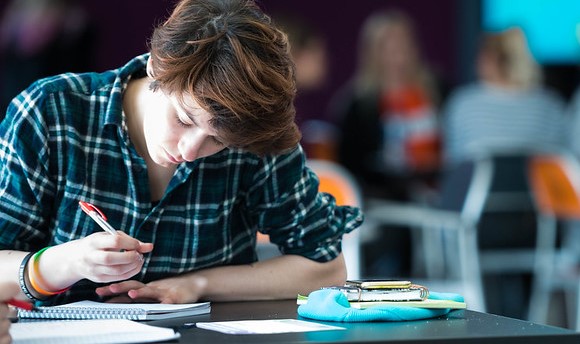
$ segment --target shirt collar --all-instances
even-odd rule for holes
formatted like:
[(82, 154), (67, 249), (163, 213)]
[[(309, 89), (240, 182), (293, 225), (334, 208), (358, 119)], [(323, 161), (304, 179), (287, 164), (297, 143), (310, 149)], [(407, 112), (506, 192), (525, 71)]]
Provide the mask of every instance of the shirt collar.
[(111, 87), (110, 100), (104, 118), (104, 126), (111, 124), (121, 127), (123, 122), (122, 109), (124, 92), (131, 78), (137, 75), (140, 75), (145, 72), (147, 61), (149, 57), (150, 53), (145, 53), (134, 58), (122, 67), (112, 71), (116, 76)]

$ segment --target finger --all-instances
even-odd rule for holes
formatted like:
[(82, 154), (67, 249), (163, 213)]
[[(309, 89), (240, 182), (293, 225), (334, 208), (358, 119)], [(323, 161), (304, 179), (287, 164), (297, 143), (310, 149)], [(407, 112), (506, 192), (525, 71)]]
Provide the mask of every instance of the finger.
[(92, 241), (93, 247), (103, 250), (109, 250), (113, 251), (128, 250), (130, 251), (139, 249), (141, 242), (134, 238), (121, 231), (117, 231), (118, 235), (111, 235), (105, 232), (101, 232), (95, 233), (87, 237), (88, 238), (90, 237)]
[(0, 320), (0, 333), (8, 332), (9, 328), (11, 324), (11, 321), (8, 319), (4, 319)]
[(0, 333), (0, 344), (9, 344), (13, 341), (10, 339), (12, 339), (9, 333), (4, 334), (6, 335), (1, 335)]
[(19, 286), (15, 283), (3, 283), (1, 284), (0, 285), (0, 301), (6, 301), (16, 296), (20, 291), (20, 290)]
[(154, 246), (152, 243), (141, 243), (140, 245), (140, 249), (139, 247), (138, 252), (143, 253), (148, 253), (152, 251)]
[(129, 265), (105, 266), (93, 266), (87, 274), (88, 278), (96, 282), (106, 283), (120, 281), (128, 279), (132, 277), (141, 271), (141, 264), (133, 264)]
[(96, 291), (99, 296), (108, 296), (126, 293), (130, 290), (140, 288), (146, 285), (141, 282), (132, 280), (128, 281), (124, 281), (119, 283), (114, 283), (107, 286), (96, 288)]
[(139, 264), (143, 261), (143, 255), (136, 251), (114, 252), (116, 251), (98, 251), (88, 257), (92, 263), (99, 265), (110, 266), (120, 265)]
[[(100, 264), (91, 257), (87, 257), (79, 267), (81, 274), (86, 278), (98, 282), (111, 282), (125, 280), (140, 272), (143, 265), (143, 260), (137, 255), (138, 259), (127, 264), (107, 265)], [(100, 253), (96, 252), (94, 253), (97, 255)], [(135, 252), (130, 254), (136, 254)]]
[(116, 269), (111, 270), (111, 267), (92, 266), (92, 267), (86, 269), (83, 274), (84, 278), (85, 278), (97, 283), (109, 283), (116, 282), (128, 279), (138, 274), (141, 270), (141, 266), (137, 266), (126, 272), (122, 272), (126, 270), (125, 268), (121, 269)]
[(148, 286), (144, 286), (144, 287), (136, 289), (129, 290), (127, 294), (130, 298), (134, 300), (143, 299), (149, 299), (154, 300), (160, 302), (165, 290), (153, 287)]
[(111, 298), (106, 300), (105, 302), (108, 303), (133, 303), (134, 301), (129, 296), (125, 295), (120, 295), (112, 297)]

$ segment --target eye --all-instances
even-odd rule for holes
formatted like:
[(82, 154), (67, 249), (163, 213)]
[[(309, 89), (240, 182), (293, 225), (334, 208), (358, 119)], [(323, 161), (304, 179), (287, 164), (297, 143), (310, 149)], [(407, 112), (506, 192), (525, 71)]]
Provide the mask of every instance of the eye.
[(225, 146), (225, 144), (219, 140), (219, 139), (214, 136), (211, 136), (211, 139), (214, 144), (221, 146)]
[(188, 128), (192, 126), (192, 124), (187, 123), (183, 122), (179, 115), (176, 115), (175, 118), (178, 125), (185, 128)]

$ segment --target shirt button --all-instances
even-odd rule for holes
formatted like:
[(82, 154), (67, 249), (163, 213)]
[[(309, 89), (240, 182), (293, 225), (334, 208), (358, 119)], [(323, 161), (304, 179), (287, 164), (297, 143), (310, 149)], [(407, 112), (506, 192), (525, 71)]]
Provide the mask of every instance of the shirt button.
[(134, 166), (133, 168), (134, 172), (138, 173), (142, 173), (144, 170), (145, 169), (141, 166)]

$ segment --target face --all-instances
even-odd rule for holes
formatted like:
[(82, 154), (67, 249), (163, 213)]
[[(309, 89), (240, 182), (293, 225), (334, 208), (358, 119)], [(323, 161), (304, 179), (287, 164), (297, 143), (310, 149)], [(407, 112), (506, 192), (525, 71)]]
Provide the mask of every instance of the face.
[(211, 114), (206, 111), (191, 97), (185, 97), (184, 104), (178, 101), (177, 97), (164, 94), (160, 89), (150, 95), (157, 98), (156, 106), (149, 108), (144, 121), (144, 132), (147, 149), (152, 160), (157, 164), (166, 167), (212, 155), (226, 148), (221, 142), (216, 131), (210, 125)]
[(417, 51), (414, 45), (414, 40), (410, 31), (404, 24), (393, 24), (386, 28), (383, 34), (382, 48), (380, 51), (384, 68), (390, 71), (406, 71), (412, 67), (413, 63), (415, 63)]

